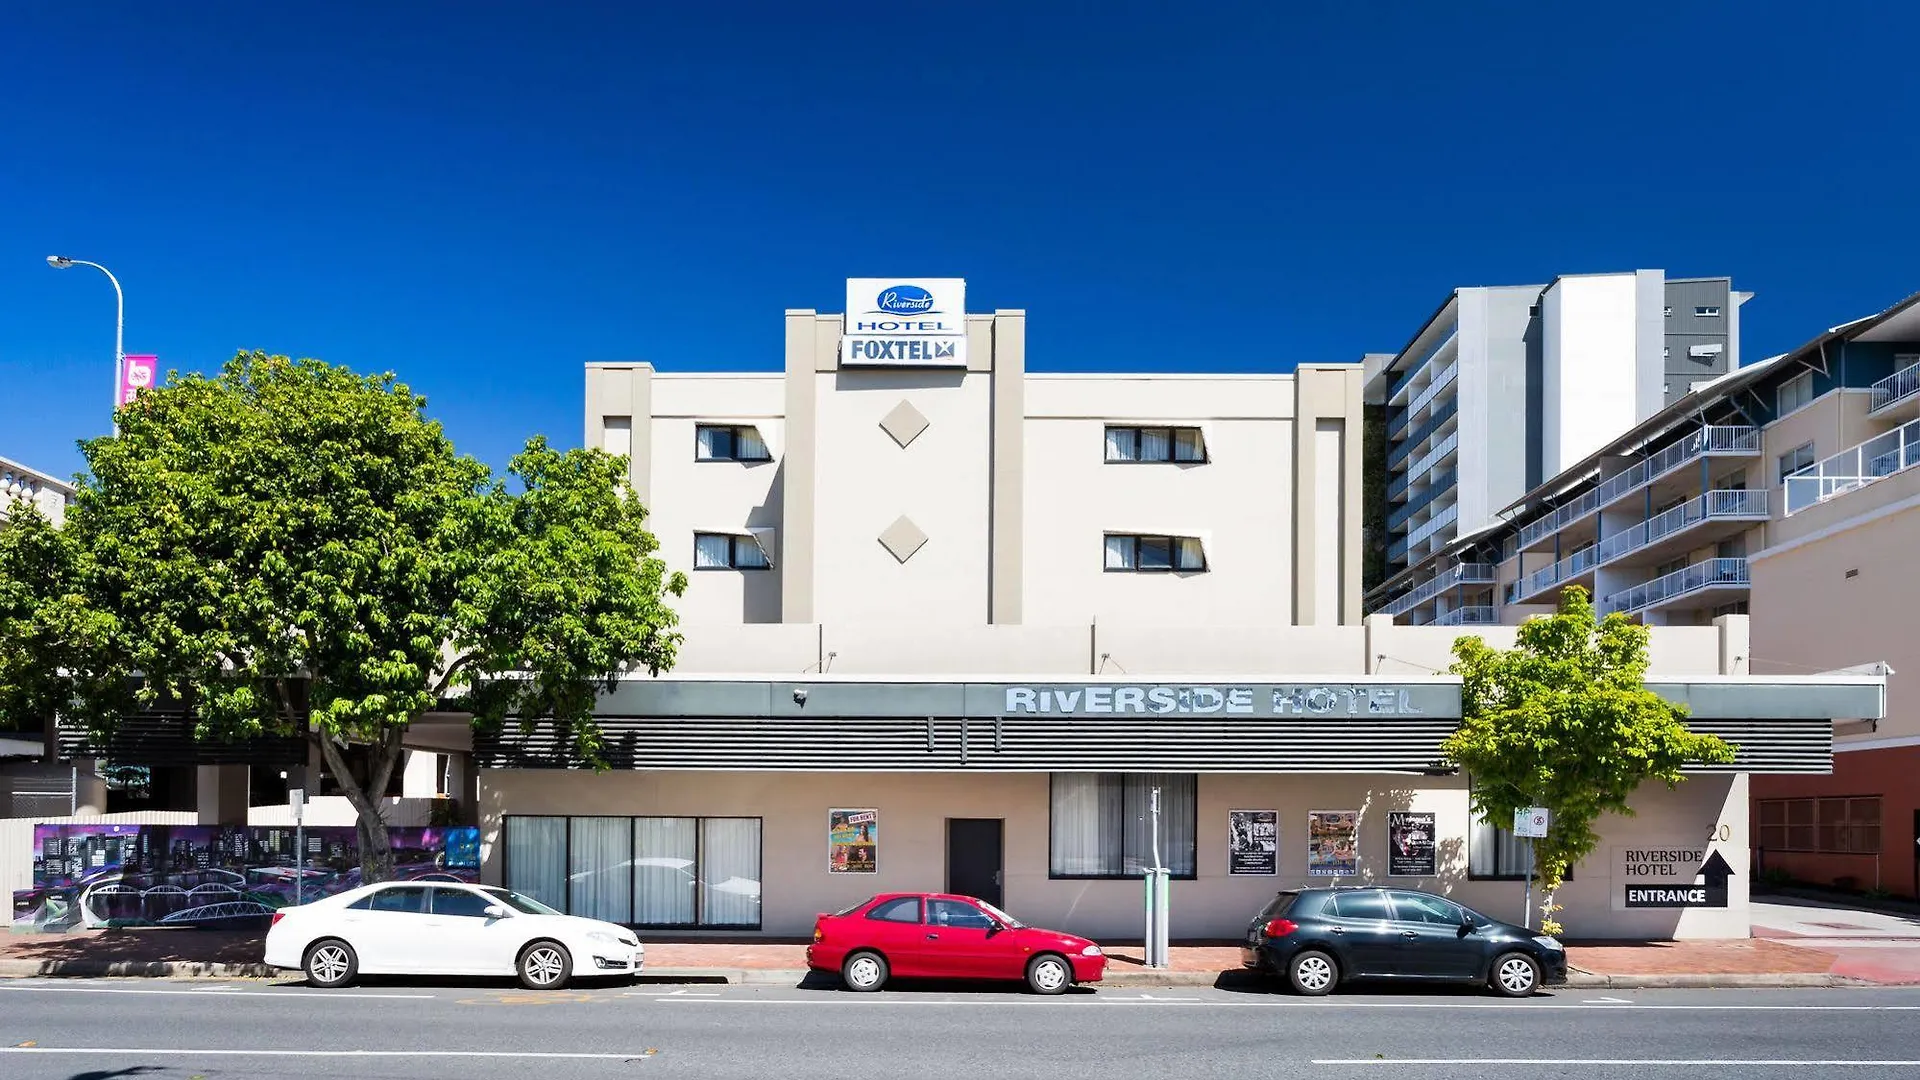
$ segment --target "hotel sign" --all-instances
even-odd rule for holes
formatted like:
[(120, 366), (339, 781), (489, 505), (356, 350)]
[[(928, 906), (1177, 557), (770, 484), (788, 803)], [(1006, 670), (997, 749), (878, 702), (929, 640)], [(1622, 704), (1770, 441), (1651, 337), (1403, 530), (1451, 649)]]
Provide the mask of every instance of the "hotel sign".
[(1311, 717), (1426, 717), (1451, 718), (1459, 716), (1459, 688), (1456, 684), (1412, 685), (1326, 684), (1229, 685), (1177, 684), (1050, 686), (1006, 686), (1001, 715), (1010, 716), (1215, 715)]
[(965, 368), (967, 361), (965, 280), (957, 278), (920, 279), (848, 278), (841, 355), (841, 366)]

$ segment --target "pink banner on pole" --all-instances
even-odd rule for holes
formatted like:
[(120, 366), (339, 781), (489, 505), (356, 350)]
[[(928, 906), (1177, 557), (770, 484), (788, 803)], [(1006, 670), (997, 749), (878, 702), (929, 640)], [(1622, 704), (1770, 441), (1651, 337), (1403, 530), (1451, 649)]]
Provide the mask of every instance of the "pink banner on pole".
[(138, 393), (155, 385), (157, 381), (158, 357), (154, 355), (126, 355), (123, 359), (120, 383), (120, 397), (119, 404), (123, 406), (132, 402)]

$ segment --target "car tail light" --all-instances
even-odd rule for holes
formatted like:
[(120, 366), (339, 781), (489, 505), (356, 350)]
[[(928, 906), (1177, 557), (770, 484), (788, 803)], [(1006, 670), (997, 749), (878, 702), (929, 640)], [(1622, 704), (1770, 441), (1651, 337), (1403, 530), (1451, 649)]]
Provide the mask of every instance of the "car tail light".
[(1263, 930), (1266, 936), (1270, 938), (1285, 937), (1298, 929), (1298, 924), (1286, 919), (1274, 919), (1265, 924)]
[(277, 910), (273, 912), (270, 925), (277, 925), (285, 916), (285, 912)]
[(813, 935), (813, 942), (818, 943), (824, 939), (824, 932), (822, 924), (816, 924)]

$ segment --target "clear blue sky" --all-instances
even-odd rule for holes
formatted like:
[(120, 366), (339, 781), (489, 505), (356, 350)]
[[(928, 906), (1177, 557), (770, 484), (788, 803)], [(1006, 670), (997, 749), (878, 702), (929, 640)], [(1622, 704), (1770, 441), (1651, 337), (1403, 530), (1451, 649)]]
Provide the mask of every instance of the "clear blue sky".
[(531, 433), (578, 445), (583, 361), (644, 358), (664, 369), (771, 369), (780, 365), (782, 308), (840, 309), (846, 276), (966, 276), (972, 309), (1028, 308), (1030, 366), (1044, 370), (1276, 370), (1398, 348), (1452, 285), (1539, 282), (1556, 273), (1657, 267), (1676, 275), (1728, 273), (1759, 297), (1745, 309), (1746, 359), (1763, 357), (1920, 288), (1914, 14), (1905, 5), (1654, 3), (1037, 4), (306, 3), (103, 3), (8, 4), (0, 37), (0, 454), (66, 475), (81, 465), (74, 441), (106, 430), (111, 396), (112, 291), (96, 271), (47, 269), (50, 252), (107, 263), (127, 287), (127, 350), (203, 371), (247, 347), (402, 373), (465, 449), (498, 466)]

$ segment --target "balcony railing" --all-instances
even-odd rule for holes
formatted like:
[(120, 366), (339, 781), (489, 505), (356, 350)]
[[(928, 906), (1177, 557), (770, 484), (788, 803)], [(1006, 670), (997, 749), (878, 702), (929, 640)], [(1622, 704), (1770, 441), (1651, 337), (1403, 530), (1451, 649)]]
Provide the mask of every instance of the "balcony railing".
[(1450, 363), (1437, 374), (1432, 381), (1415, 396), (1409, 407), (1409, 414), (1417, 414), (1441, 392), (1454, 383), (1459, 373), (1459, 362), (1456, 360)]
[(1916, 363), (1874, 383), (1871, 388), (1870, 412), (1876, 412), (1906, 400), (1920, 393), (1920, 363)]
[(1599, 562), (1604, 564), (1646, 547), (1667, 537), (1710, 520), (1764, 520), (1768, 515), (1768, 492), (1764, 490), (1713, 490), (1602, 540), (1599, 544)]
[(1408, 367), (1407, 371), (1394, 384), (1388, 395), (1389, 401), (1399, 396), (1420, 373), (1430, 361), (1457, 338), (1457, 326), (1431, 348), (1417, 361)]
[(1497, 579), (1497, 567), (1492, 564), (1474, 563), (1458, 563), (1438, 573), (1384, 606), (1379, 610), (1392, 615), (1401, 614), (1455, 586), (1466, 584), (1491, 584)]
[(1393, 445), (1388, 456), (1389, 467), (1407, 459), (1429, 437), (1457, 413), (1458, 399), (1454, 398), (1439, 408), (1413, 432)]
[(1913, 421), (1790, 475), (1784, 481), (1786, 514), (1791, 515), (1823, 501), (1920, 464), (1920, 421)]
[(1750, 585), (1748, 560), (1744, 558), (1714, 558), (1695, 564), (1632, 588), (1606, 596), (1602, 604), (1603, 613), (1620, 612), (1630, 614), (1655, 607), (1694, 592), (1717, 587), (1739, 587)]
[(1411, 532), (1408, 537), (1409, 546), (1418, 544), (1442, 529), (1454, 523), (1458, 516), (1458, 504), (1452, 504), (1443, 510), (1430, 520)]
[(1397, 562), (1405, 556), (1409, 548), (1409, 539), (1404, 537), (1391, 543), (1387, 550), (1387, 557), (1389, 562)]
[(1457, 626), (1462, 625), (1498, 625), (1497, 608), (1489, 606), (1464, 606), (1441, 613), (1434, 621), (1435, 625)]
[(1597, 564), (1597, 546), (1589, 546), (1566, 557), (1554, 564), (1535, 572), (1523, 579), (1515, 598), (1528, 597), (1576, 577)]
[(1449, 435), (1410, 466), (1407, 471), (1410, 476), (1418, 477), (1424, 475), (1448, 455), (1457, 450), (1460, 433), (1456, 432)]
[(1683, 465), (1704, 456), (1729, 454), (1758, 454), (1762, 448), (1759, 429), (1746, 426), (1708, 426), (1695, 431), (1627, 470), (1603, 481), (1598, 489), (1598, 504), (1604, 507)]
[[(1455, 484), (1457, 480), (1457, 470), (1452, 468), (1434, 470), (1425, 476), (1421, 483), (1425, 489), (1421, 494), (1409, 499), (1405, 504), (1393, 510), (1388, 519), (1389, 530), (1396, 530)], [(1402, 474), (1409, 479), (1413, 474)]]
[(1520, 533), (1520, 544), (1522, 548), (1529, 547), (1578, 520), (1595, 512), (1599, 507), (1599, 489), (1593, 489), (1582, 495), (1575, 501), (1560, 507), (1550, 514), (1524, 526)]

